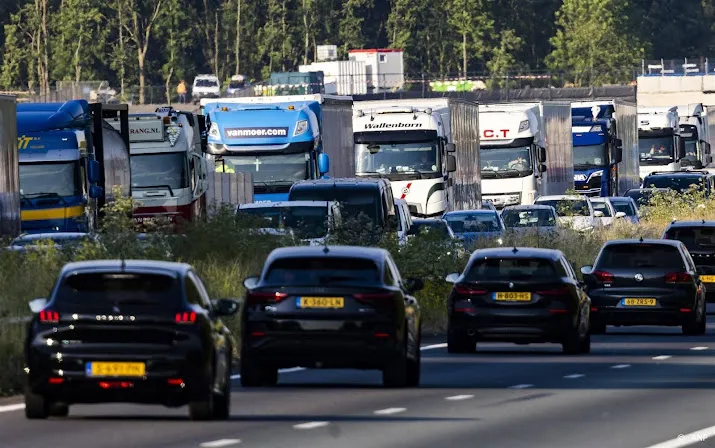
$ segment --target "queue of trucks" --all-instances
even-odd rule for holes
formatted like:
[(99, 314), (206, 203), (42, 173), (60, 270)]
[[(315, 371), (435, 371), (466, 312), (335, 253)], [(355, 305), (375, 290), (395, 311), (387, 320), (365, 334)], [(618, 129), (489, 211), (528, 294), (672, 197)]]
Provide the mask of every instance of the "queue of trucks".
[(576, 102), (542, 101), (483, 104), (446, 98), (363, 101), (350, 97), (316, 94), (202, 99), (200, 113), (179, 112), (168, 106), (147, 114), (128, 114), (128, 105), (109, 105), (77, 100), (60, 103), (16, 104), (13, 97), (0, 97), (0, 128), (4, 145), (0, 157), (4, 167), (1, 196), (3, 234), (97, 231), (103, 206), (112, 201), (115, 188), (139, 202), (133, 216), (138, 225), (163, 217), (174, 223), (194, 220), (206, 215), (209, 172), (243, 172), (252, 174), (255, 202), (287, 201), (290, 188), (296, 181), (337, 178), (376, 178), (389, 180), (393, 197), (405, 201), (412, 217), (429, 218), (463, 207), (481, 207), (482, 201), (491, 201), (496, 208), (532, 204), (539, 196), (565, 194), (569, 189), (588, 196), (616, 196), (641, 185), (644, 177), (653, 171), (693, 169), (711, 170), (715, 107), (693, 104), (661, 108), (642, 107), (620, 100)]

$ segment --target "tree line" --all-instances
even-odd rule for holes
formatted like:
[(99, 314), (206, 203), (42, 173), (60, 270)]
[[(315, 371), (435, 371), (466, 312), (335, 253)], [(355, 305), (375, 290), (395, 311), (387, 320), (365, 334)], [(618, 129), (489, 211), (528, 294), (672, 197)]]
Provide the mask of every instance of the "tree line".
[(191, 80), (197, 73), (214, 73), (224, 80), (234, 74), (244, 74), (254, 80), (266, 79), (272, 71), (296, 71), (298, 65), (313, 61), (319, 44), (337, 44), (342, 60), (350, 49), (391, 47), (405, 50), (405, 70), (408, 74), (436, 78), (486, 74), (497, 80), (506, 73), (546, 70), (565, 72), (577, 86), (628, 81), (641, 58), (675, 58), (707, 56), (713, 46), (712, 31), (715, 21), (715, 0), (438, 0), (185, 0), (5, 0), (0, 3), (0, 18), (4, 23), (2, 38), (4, 49), (0, 82), (6, 89), (22, 87), (47, 92), (56, 81), (107, 80), (115, 87), (139, 85), (141, 96), (146, 85), (173, 85), (180, 79)]

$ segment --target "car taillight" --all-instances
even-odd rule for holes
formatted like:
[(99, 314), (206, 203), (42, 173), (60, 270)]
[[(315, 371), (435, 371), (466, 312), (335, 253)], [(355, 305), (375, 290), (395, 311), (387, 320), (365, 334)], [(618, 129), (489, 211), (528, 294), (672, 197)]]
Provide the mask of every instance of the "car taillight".
[(246, 300), (246, 305), (255, 305), (269, 303), (274, 303), (279, 302), (284, 299), (289, 295), (285, 293), (275, 292), (252, 292), (247, 295)]
[(566, 295), (570, 294), (570, 290), (568, 287), (564, 286), (565, 287), (561, 287), (552, 289), (535, 291), (535, 293), (540, 295), (547, 296), (559, 296)]
[(453, 287), (455, 292), (460, 295), (468, 295), (466, 296), (486, 294), (488, 291), (484, 289), (477, 288), (470, 285), (462, 284), (457, 284)]
[(191, 312), (186, 311), (188, 312), (182, 312), (176, 313), (175, 319), (176, 323), (184, 324), (188, 324), (195, 323), (196, 321), (196, 316), (197, 318), (196, 312), (191, 311)]
[(614, 280), (615, 276), (612, 274), (608, 272), (602, 271), (595, 271), (591, 274), (600, 282), (605, 283), (612, 283)]
[(677, 272), (673, 273), (669, 273), (665, 275), (665, 279), (666, 283), (686, 283), (692, 281), (692, 277), (689, 273), (685, 272)]
[(39, 312), (39, 321), (42, 323), (58, 323), (59, 321), (59, 313), (55, 311), (45, 310)]

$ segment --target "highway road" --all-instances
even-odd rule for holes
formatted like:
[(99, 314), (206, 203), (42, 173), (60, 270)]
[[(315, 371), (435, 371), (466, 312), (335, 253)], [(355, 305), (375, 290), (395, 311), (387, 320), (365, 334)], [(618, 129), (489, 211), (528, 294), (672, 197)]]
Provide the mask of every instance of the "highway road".
[(443, 340), (425, 341), (421, 388), (392, 390), (381, 388), (379, 372), (290, 369), (281, 373), (278, 387), (263, 389), (243, 389), (236, 383), (232, 400), (232, 417), (229, 422), (189, 422), (186, 409), (119, 405), (72, 406), (69, 418), (43, 421), (26, 421), (20, 404), (0, 403), (0, 446), (13, 448), (140, 447), (257, 447), (326, 448), (433, 447), (438, 446), (508, 448), (642, 448), (715, 447), (715, 316), (711, 316), (707, 335), (699, 337), (683, 336), (678, 329), (643, 327), (610, 330), (608, 335), (594, 336), (591, 355), (565, 356), (557, 345), (482, 344), (477, 355), (448, 355)]

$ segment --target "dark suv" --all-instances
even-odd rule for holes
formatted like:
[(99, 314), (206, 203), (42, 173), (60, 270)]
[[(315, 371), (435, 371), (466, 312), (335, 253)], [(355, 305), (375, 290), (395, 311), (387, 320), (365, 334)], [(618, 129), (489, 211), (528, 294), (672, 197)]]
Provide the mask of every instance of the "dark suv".
[(706, 197), (710, 197), (709, 196), (715, 186), (712, 174), (706, 171), (683, 170), (683, 171), (653, 172), (646, 176), (643, 182), (643, 188), (668, 188), (680, 192), (686, 192), (694, 185), (698, 187), (697, 189), (703, 191)]
[(715, 302), (715, 221), (703, 221), (674, 221), (667, 227), (663, 235), (663, 239), (677, 240), (682, 242), (687, 248), (695, 263), (701, 281), (706, 285), (707, 302)]
[(593, 266), (584, 266), (581, 270), (588, 293), (592, 301), (591, 318), (592, 333), (604, 333), (607, 325), (626, 326), (643, 325), (682, 326), (683, 333), (693, 335), (705, 334), (706, 324), (705, 291), (697, 272), (695, 264), (684, 244), (679, 241), (649, 239), (641, 240), (613, 240), (604, 244)]

